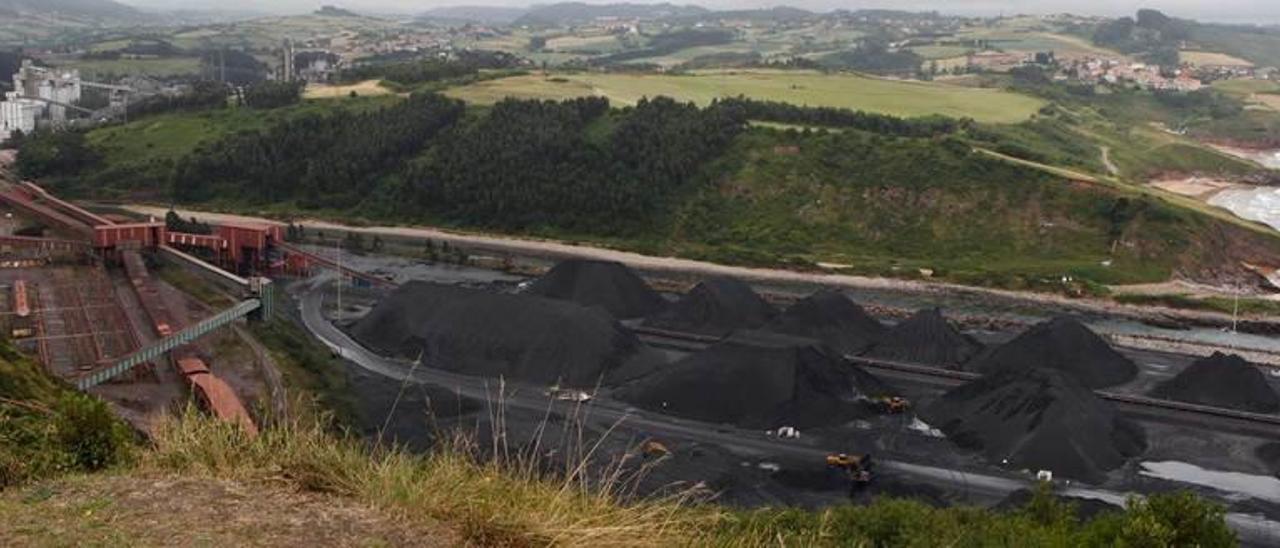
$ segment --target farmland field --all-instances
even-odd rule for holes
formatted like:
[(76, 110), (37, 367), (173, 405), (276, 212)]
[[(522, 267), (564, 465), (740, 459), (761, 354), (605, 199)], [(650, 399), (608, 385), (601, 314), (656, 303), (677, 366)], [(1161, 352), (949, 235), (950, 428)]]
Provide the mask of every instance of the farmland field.
[(908, 48), (913, 52), (928, 60), (936, 60), (959, 57), (963, 57), (967, 53), (973, 49), (971, 48), (956, 46), (927, 45), (923, 46), (915, 46)]
[(374, 96), (391, 94), (391, 90), (384, 87), (376, 80), (370, 80), (347, 85), (337, 85), (311, 84), (307, 86), (304, 95), (305, 99), (325, 99), (350, 97), (350, 93), (354, 92), (359, 96)]
[(1044, 104), (1041, 100), (1020, 94), (994, 89), (977, 89), (928, 83), (885, 80), (849, 74), (825, 75), (817, 72), (756, 70), (752, 71), (709, 71), (683, 75), (609, 74), (534, 74), (481, 82), (449, 90), (445, 94), (479, 104), (490, 104), (507, 97), (549, 99), (560, 99), (594, 95), (605, 96), (616, 103), (633, 104), (644, 97), (667, 96), (704, 105), (717, 98), (743, 95), (754, 99), (784, 101), (801, 105), (848, 108), (908, 117), (936, 114), (958, 117), (969, 117), (983, 122), (1015, 123), (1026, 119)]
[(1200, 66), (1210, 65), (1252, 67), (1253, 63), (1227, 54), (1201, 51), (1181, 51), (1178, 56), (1182, 62)]

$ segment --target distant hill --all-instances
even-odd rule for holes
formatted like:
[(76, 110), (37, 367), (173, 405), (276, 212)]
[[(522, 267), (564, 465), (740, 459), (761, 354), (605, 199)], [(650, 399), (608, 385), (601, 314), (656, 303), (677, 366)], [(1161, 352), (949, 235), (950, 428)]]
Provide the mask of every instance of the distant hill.
[(142, 14), (138, 10), (111, 0), (0, 0), (0, 14), (17, 15), (31, 14), (52, 15), (81, 18), (111, 18), (116, 19), (140, 17)]
[(786, 6), (778, 6), (773, 8), (714, 11), (674, 17), (678, 20), (688, 20), (712, 18), (731, 20), (771, 21), (769, 22), (802, 20), (816, 16), (817, 14), (803, 9)]
[(360, 17), (360, 15), (352, 11), (331, 5), (325, 5), (314, 12), (315, 15), (333, 17)]
[(1178, 51), (1180, 47), (1190, 46), (1207, 51), (1223, 53), (1242, 58), (1261, 66), (1280, 66), (1280, 29), (1275, 28), (1201, 23), (1190, 20), (1172, 18), (1156, 10), (1144, 9), (1138, 11), (1136, 17), (1124, 17), (1106, 22), (1098, 26), (1093, 36), (1093, 42), (1098, 45), (1141, 56), (1148, 60), (1166, 66), (1174, 66), (1179, 62)]
[(707, 14), (711, 11), (698, 6), (690, 5), (680, 6), (668, 3), (656, 4), (636, 4), (626, 3), (594, 5), (577, 2), (533, 6), (529, 12), (515, 21), (515, 25), (558, 25), (590, 21), (606, 17), (652, 19), (671, 18)]
[(428, 20), (470, 22), (489, 24), (510, 24), (529, 12), (528, 8), (501, 7), (489, 6), (449, 6), (429, 10), (418, 18)]

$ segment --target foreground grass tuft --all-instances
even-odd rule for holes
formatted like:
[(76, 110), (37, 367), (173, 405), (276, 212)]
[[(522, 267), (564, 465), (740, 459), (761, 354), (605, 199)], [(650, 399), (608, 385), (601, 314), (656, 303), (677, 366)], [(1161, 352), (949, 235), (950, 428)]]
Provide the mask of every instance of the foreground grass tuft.
[(583, 473), (557, 479), (542, 473), (529, 460), (481, 460), (474, 444), (463, 438), (454, 438), (428, 454), (418, 455), (396, 449), (373, 449), (359, 441), (337, 438), (319, 425), (292, 421), (251, 439), (233, 427), (188, 414), (165, 422), (155, 433), (155, 446), (139, 464), (145, 469), (246, 480), (276, 481), (283, 479), (301, 488), (354, 498), (412, 519), (450, 523), (466, 542), (485, 545), (605, 544), (644, 545), (677, 542), (716, 515), (716, 510), (687, 508), (680, 497), (624, 503), (625, 482), (588, 481)]
[(768, 508), (742, 511), (704, 502), (690, 493), (649, 500), (632, 497), (622, 474), (611, 472), (591, 479), (571, 467), (568, 473), (546, 474), (534, 459), (481, 457), (474, 441), (454, 436), (430, 453), (418, 455), (397, 449), (376, 448), (359, 441), (335, 437), (326, 427), (302, 422), (283, 424), (252, 439), (232, 427), (189, 413), (165, 422), (157, 432), (154, 448), (139, 462), (142, 474), (181, 474), (250, 482), (287, 483), (301, 489), (349, 498), (416, 525), (445, 524), (465, 543), (479, 545), (667, 546), (672, 545), (762, 546), (1098, 546), (1235, 546), (1235, 535), (1224, 523), (1222, 508), (1185, 493), (1130, 500), (1129, 508), (1080, 522), (1072, 505), (1056, 500), (1046, 491), (1037, 494), (1026, 508), (1004, 514), (976, 507), (936, 508), (910, 500), (882, 500), (867, 506), (843, 505), (820, 511)]

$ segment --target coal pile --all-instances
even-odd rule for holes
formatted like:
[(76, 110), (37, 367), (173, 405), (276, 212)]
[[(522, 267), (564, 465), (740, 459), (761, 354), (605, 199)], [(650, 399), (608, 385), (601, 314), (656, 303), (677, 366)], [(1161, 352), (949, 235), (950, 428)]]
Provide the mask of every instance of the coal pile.
[(364, 370), (357, 365), (347, 364), (347, 392), (352, 398), (353, 425), (367, 439), (379, 439), (387, 443), (401, 446), (417, 451), (425, 451), (434, 446), (440, 434), (453, 432), (460, 429), (465, 433), (477, 422), (475, 415), (486, 410), (482, 402), (461, 396), (453, 391), (438, 386), (406, 383)]
[(920, 311), (887, 331), (865, 356), (872, 358), (895, 361), (933, 365), (955, 369), (982, 351), (983, 345), (971, 337), (961, 333), (950, 325), (943, 316), (940, 309), (934, 308)]
[(616, 397), (642, 408), (707, 422), (738, 425), (747, 428), (775, 428), (786, 425), (801, 428), (838, 424), (871, 414), (861, 398), (882, 395), (890, 392), (877, 378), (846, 361), (834, 351), (812, 340), (761, 332), (740, 332), (705, 350), (689, 356), (619, 390)]
[(1280, 477), (1280, 442), (1272, 442), (1263, 445), (1256, 449), (1256, 454), (1268, 467), (1276, 477)]
[(1280, 398), (1259, 369), (1239, 356), (1215, 352), (1212, 356), (1198, 360), (1174, 377), (1157, 385), (1150, 393), (1154, 397), (1260, 413), (1273, 413), (1280, 410)]
[(1019, 469), (1052, 471), (1055, 475), (1092, 482), (1104, 480), (1107, 471), (1114, 469), (1145, 450), (1145, 436), (1137, 426), (1119, 417), (1113, 409), (1072, 377), (1058, 370), (1033, 368), (1000, 371), (953, 389), (922, 410), (922, 418), (945, 433), (951, 441), (962, 447), (979, 451), (991, 462)]
[(771, 323), (766, 329), (779, 333), (816, 339), (844, 354), (860, 354), (880, 338), (887, 330), (881, 323), (869, 315), (865, 310), (842, 293), (833, 291), (822, 291), (794, 303)]
[(566, 386), (592, 387), (602, 380), (607, 384), (643, 376), (664, 362), (659, 352), (644, 346), (602, 308), (588, 308), (574, 303), (533, 296), (492, 293), (479, 290), (414, 281), (395, 290), (354, 326), (351, 334), (364, 345), (381, 353), (414, 358), (421, 352), (424, 365), (469, 375), (504, 378), (549, 385), (558, 382)]
[(570, 301), (586, 306), (601, 306), (616, 318), (624, 319), (644, 317), (658, 312), (666, 306), (666, 301), (632, 270), (620, 262), (576, 259), (561, 262), (529, 286), (526, 292), (533, 295)]
[(664, 311), (645, 320), (645, 326), (668, 330), (722, 336), (739, 329), (761, 328), (777, 315), (776, 309), (755, 292), (749, 285), (737, 280), (726, 278), (719, 278), (704, 281), (696, 286), (687, 294)]
[(1114, 349), (1085, 325), (1070, 317), (1059, 317), (1035, 325), (1011, 341), (984, 354), (965, 367), (971, 370), (989, 375), (1000, 370), (1032, 367), (1054, 369), (1071, 375), (1088, 388), (1096, 389), (1121, 384), (1137, 378), (1138, 366)]

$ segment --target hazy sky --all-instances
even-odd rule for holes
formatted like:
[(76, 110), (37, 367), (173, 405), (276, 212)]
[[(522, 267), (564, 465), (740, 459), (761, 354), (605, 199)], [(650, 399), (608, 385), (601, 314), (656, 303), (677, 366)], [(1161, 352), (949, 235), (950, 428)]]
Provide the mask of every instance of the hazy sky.
[[(890, 8), (916, 11), (935, 10), (946, 13), (985, 15), (1070, 12), (1080, 14), (1114, 15), (1131, 14), (1141, 7), (1152, 7), (1176, 16), (1204, 20), (1273, 24), (1280, 23), (1280, 0), (1005, 0), (795, 0), (784, 2), (776, 0), (704, 0), (697, 2), (676, 1), (672, 3), (691, 3), (718, 9), (766, 7), (783, 4), (819, 11), (835, 9)], [(237, 9), (273, 12), (306, 12), (327, 3), (353, 9), (417, 13), (435, 7), (457, 5), (524, 6), (533, 2), (522, 0), (176, 0), (118, 0), (128, 4), (156, 8), (175, 8), (179, 7)], [(604, 0), (585, 0), (590, 3), (609, 3)], [(551, 3), (555, 0), (542, 0), (536, 3)]]

